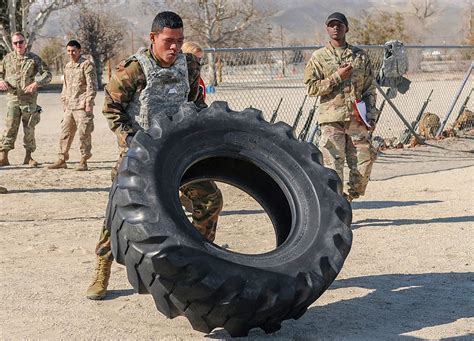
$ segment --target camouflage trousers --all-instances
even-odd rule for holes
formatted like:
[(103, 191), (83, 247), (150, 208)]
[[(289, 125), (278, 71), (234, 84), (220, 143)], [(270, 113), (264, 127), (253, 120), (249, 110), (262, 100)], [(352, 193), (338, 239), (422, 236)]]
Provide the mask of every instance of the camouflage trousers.
[[(218, 219), (223, 206), (223, 198), (221, 192), (214, 181), (200, 181), (190, 184), (183, 185), (179, 190), (181, 192), (180, 199), (182, 205), (192, 216), (192, 223), (197, 230), (207, 239), (212, 242), (215, 238)], [(95, 251), (98, 256), (109, 260), (113, 260), (113, 256), (111, 250), (110, 229), (104, 221), (98, 242)], [(112, 180), (115, 178), (119, 164), (126, 152), (126, 149), (122, 149), (117, 163), (112, 170)]]
[(92, 147), (91, 140), (91, 136), (94, 129), (94, 123), (93, 121), (94, 117), (92, 113), (87, 113), (83, 110), (66, 110), (63, 118), (61, 122), (61, 130), (59, 142), (59, 159), (66, 161), (69, 159), (69, 151), (76, 133), (78, 131), (79, 139), (79, 147), (82, 160), (83, 159), (88, 159), (92, 156), (91, 151)]
[(0, 151), (8, 151), (14, 149), (15, 142), (17, 138), (20, 122), (22, 123), (24, 133), (23, 144), (26, 151), (32, 152), (36, 151), (35, 131), (35, 127), (40, 121), (40, 113), (37, 112), (37, 104), (31, 104), (21, 105), (16, 102), (9, 101), (7, 105), (7, 109), (4, 133), (0, 141)]
[[(369, 132), (363, 124), (352, 118), (351, 121), (327, 123), (321, 124), (321, 136), (319, 146), (323, 156), (324, 166), (332, 169), (336, 171), (344, 185), (344, 192), (353, 198), (357, 198), (365, 194), (366, 189), (374, 162), (376, 158), (376, 152), (370, 141)], [(349, 170), (349, 177), (348, 182), (344, 184), (344, 164), (346, 160)]]

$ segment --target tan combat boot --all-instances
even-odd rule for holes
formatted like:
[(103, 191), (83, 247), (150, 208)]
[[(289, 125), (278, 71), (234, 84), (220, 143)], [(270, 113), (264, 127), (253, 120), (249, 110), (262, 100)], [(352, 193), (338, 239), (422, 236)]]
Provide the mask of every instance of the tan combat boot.
[(51, 165), (47, 166), (47, 169), (66, 169), (67, 167), (66, 161), (62, 159), (59, 159)]
[(32, 158), (31, 153), (30, 151), (26, 151), (25, 157), (23, 163), (24, 164), (26, 165), (27, 164), (31, 167), (38, 167), (39, 163)]
[(87, 290), (86, 297), (92, 300), (100, 300), (106, 297), (108, 283), (110, 276), (111, 268), (113, 261), (111, 260), (107, 260), (101, 257), (97, 257), (97, 261), (95, 277), (90, 285)]
[(10, 165), (8, 158), (8, 152), (10, 151), (4, 150), (2, 151), (0, 151), (0, 167), (5, 166), (6, 166)]
[(77, 171), (87, 171), (88, 169), (87, 160), (85, 158), (81, 158), (81, 159), (78, 165), (75, 169)]

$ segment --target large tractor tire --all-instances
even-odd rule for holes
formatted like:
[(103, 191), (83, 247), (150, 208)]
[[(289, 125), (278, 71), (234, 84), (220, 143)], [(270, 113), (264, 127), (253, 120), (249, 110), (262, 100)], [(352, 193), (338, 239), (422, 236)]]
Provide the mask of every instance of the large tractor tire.
[[(337, 173), (321, 166), (321, 153), (313, 145), (296, 140), (289, 126), (283, 123), (271, 124), (265, 121), (260, 111), (253, 109), (236, 112), (229, 109), (226, 102), (216, 102), (198, 113), (192, 104), (184, 104), (178, 113), (171, 117), (165, 116), (153, 121), (150, 131), (136, 134), (122, 163), (110, 193), (107, 220), (112, 232), (112, 251), (118, 262), (126, 266), (129, 281), (138, 292), (151, 294), (159, 311), (169, 318), (184, 315), (195, 330), (207, 333), (221, 326), (233, 336), (245, 336), (251, 328), (260, 327), (268, 334), (280, 329), (282, 320), (299, 318), (307, 309), (331, 284), (341, 269), (351, 247), (352, 237), (350, 226), (352, 215), (350, 205), (341, 195), (341, 183)], [(192, 226), (181, 207), (178, 190), (181, 185), (205, 179), (221, 181), (236, 186), (250, 195), (264, 208), (274, 227), (277, 247), (273, 250), (262, 254), (251, 255), (232, 252), (208, 241)], [(253, 226), (241, 226), (249, 230)]]

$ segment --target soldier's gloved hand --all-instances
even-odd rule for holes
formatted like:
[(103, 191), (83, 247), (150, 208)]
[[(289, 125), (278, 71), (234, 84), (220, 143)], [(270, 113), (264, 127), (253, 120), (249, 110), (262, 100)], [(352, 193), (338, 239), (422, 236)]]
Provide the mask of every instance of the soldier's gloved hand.
[(369, 130), (372, 131), (376, 130), (375, 129), (376, 123), (376, 121), (372, 119), (369, 119), (368, 122), (370, 126)]
[(134, 135), (135, 134), (128, 134), (126, 137), (126, 143), (127, 147), (129, 147), (133, 139)]

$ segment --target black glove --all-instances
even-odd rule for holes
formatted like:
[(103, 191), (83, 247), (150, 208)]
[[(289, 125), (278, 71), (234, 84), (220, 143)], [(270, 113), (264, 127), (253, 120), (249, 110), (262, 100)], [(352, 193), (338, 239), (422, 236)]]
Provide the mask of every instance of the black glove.
[(134, 134), (128, 134), (125, 139), (127, 147), (129, 147), (134, 137)]

